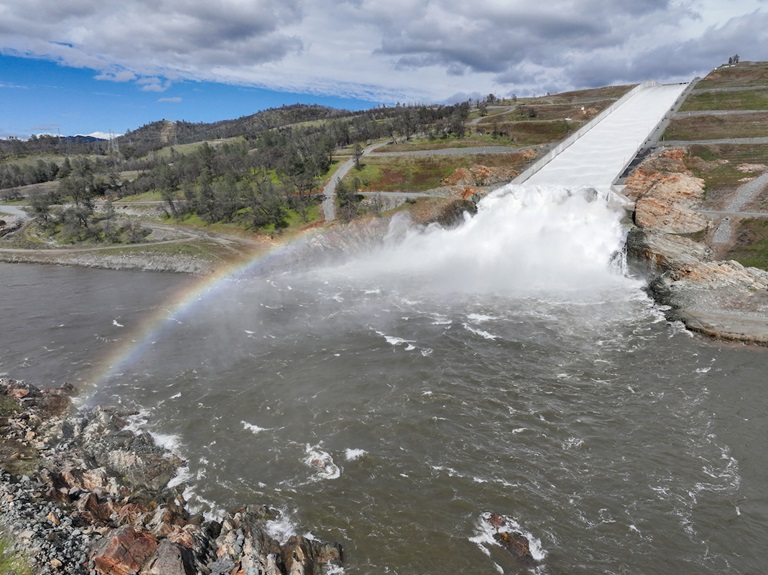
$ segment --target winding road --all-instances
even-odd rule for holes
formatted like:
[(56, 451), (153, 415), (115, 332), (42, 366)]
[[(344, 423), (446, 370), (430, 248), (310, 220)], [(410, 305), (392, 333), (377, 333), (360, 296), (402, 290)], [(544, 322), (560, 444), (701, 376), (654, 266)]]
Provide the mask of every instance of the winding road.
[(729, 243), (733, 234), (732, 221), (732, 217), (742, 218), (747, 217), (768, 217), (768, 214), (762, 214), (758, 212), (742, 212), (741, 210), (759, 194), (768, 187), (768, 171), (739, 187), (724, 210), (720, 211), (703, 211), (700, 213), (715, 215), (720, 215), (725, 216), (719, 222), (712, 236), (712, 244), (724, 245)]

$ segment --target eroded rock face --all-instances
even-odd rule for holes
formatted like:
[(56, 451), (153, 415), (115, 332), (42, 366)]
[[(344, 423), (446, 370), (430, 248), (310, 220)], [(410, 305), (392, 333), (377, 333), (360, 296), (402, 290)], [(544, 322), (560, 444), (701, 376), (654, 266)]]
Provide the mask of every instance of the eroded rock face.
[(681, 320), (690, 329), (716, 337), (768, 344), (768, 272), (754, 268), (746, 268), (737, 262), (713, 260), (711, 248), (685, 235), (708, 230), (708, 220), (698, 212), (703, 196), (702, 181), (688, 173), (683, 162), (686, 150), (672, 149), (647, 158), (628, 180), (625, 195), (636, 200), (633, 218), (637, 228), (629, 232), (627, 243), (627, 252), (631, 268), (649, 279), (650, 290), (657, 300), (672, 307), (668, 314), (670, 319)]
[(688, 234), (706, 230), (709, 223), (706, 217), (696, 212), (704, 196), (704, 182), (687, 171), (683, 162), (684, 152), (680, 150), (666, 150), (656, 157), (651, 157), (641, 164), (626, 181), (625, 196), (636, 200), (634, 216), (634, 222), (638, 227), (671, 234)]

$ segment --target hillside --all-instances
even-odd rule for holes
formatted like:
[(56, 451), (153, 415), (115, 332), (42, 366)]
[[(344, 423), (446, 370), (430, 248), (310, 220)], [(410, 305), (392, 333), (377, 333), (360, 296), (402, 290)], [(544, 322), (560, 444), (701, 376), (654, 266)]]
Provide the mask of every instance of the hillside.
[[(738, 64), (718, 67), (696, 84), (686, 101), (672, 120), (663, 137), (666, 145), (682, 145), (689, 151), (684, 164), (692, 173), (704, 180), (704, 195), (702, 208), (712, 221), (706, 238), (707, 244), (719, 258), (734, 259), (745, 265), (768, 269), (768, 212), (768, 187), (763, 183), (768, 165), (768, 62), (743, 62)], [(718, 232), (726, 224), (731, 233)]]

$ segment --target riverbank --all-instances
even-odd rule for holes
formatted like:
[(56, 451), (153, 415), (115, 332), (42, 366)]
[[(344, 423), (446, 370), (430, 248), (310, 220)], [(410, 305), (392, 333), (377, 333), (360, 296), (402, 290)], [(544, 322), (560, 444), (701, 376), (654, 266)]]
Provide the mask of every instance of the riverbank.
[(144, 575), (171, 575), (243, 573), (327, 575), (341, 572), (342, 546), (291, 533), (282, 541), (276, 540), (274, 527), (280, 520), (280, 514), (267, 506), (246, 506), (224, 515), (220, 520), (198, 516), (183, 496), (183, 484), (175, 478), (183, 461), (159, 447), (147, 433), (132, 429), (131, 414), (104, 407), (74, 412), (71, 404), (72, 386), (42, 390), (23, 382), (0, 378), (0, 524), (35, 574)]
[(689, 330), (721, 339), (768, 345), (768, 272), (754, 267), (746, 267), (733, 260), (718, 260), (713, 246), (715, 227), (711, 219), (701, 211), (705, 194), (703, 180), (694, 177), (684, 163), (688, 151), (682, 147), (663, 150), (647, 158), (626, 181), (625, 195), (635, 201), (633, 216), (634, 227), (629, 234), (627, 248), (633, 271), (648, 278), (650, 292), (659, 303), (668, 307), (667, 316), (673, 320), (681, 320)]

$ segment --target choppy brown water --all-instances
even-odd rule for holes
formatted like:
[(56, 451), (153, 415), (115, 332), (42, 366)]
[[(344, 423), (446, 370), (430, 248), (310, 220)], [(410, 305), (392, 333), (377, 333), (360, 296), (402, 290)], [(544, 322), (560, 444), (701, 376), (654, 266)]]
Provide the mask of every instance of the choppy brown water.
[[(189, 459), (186, 476), (203, 509), (211, 512), (242, 502), (270, 502), (287, 511), (292, 523), (282, 527), (342, 541), (347, 549), (347, 573), (525, 573), (486, 539), (478, 523), (481, 512), (494, 511), (512, 516), (540, 547), (539, 573), (759, 573), (767, 561), (766, 436), (765, 351), (702, 341), (667, 323), (637, 287), (623, 286), (583, 299), (437, 294), (422, 298), (410, 289), (365, 280), (330, 278), (320, 273), (232, 281), (221, 300), (197, 308), (118, 375), (98, 386), (89, 402), (116, 402), (143, 410), (143, 424)], [(1, 264), (4, 330), (0, 334), (0, 369), (15, 377), (43, 383), (79, 380), (126, 338), (127, 330), (168, 307), (168, 299), (187, 280), (176, 276)]]

